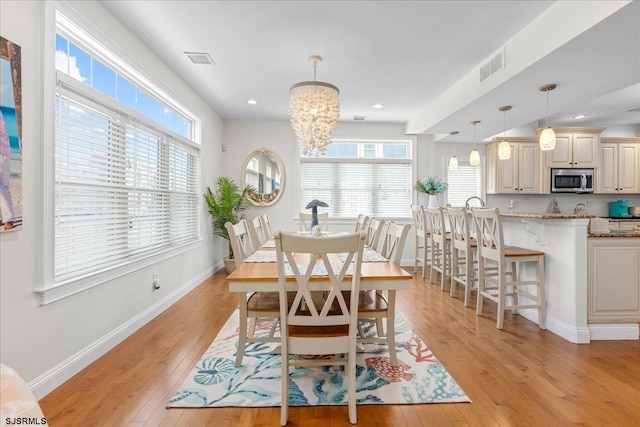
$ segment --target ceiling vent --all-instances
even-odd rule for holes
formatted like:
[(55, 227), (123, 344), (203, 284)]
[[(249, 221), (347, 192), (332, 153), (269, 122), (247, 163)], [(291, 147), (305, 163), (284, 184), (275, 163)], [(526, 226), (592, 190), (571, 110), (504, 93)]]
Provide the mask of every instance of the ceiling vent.
[(215, 64), (210, 56), (206, 53), (188, 52), (184, 52), (185, 55), (195, 64), (211, 64), (215, 65)]
[(627, 112), (640, 112), (640, 107), (639, 107), (632, 109)]
[(494, 56), (480, 66), (480, 83), (484, 82), (484, 81), (504, 68), (505, 62), (505, 54), (504, 48)]
[(363, 121), (365, 120), (367, 116), (353, 116), (353, 121)]

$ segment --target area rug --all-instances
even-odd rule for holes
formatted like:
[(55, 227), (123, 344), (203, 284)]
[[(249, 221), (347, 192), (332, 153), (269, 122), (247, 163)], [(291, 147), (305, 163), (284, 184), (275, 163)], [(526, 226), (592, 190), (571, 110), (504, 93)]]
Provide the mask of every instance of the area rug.
[[(242, 367), (234, 368), (238, 337), (238, 309), (229, 319), (212, 344), (189, 374), (171, 400), (167, 403), (167, 407), (259, 407), (280, 406), (281, 372), (281, 355), (269, 353), (277, 345), (272, 343), (251, 343), (246, 346)], [(356, 378), (357, 404), (413, 404), (459, 402), (470, 402), (469, 398), (402, 316), (396, 311), (396, 350), (399, 363), (397, 367), (391, 365), (386, 344), (363, 344), (364, 351), (357, 354)], [(347, 405), (347, 383), (343, 370), (338, 367), (305, 367), (291, 369), (289, 384), (289, 402), (290, 406)], [(271, 323), (263, 322), (256, 333), (268, 334)], [(364, 334), (374, 333), (375, 326), (364, 327)]]

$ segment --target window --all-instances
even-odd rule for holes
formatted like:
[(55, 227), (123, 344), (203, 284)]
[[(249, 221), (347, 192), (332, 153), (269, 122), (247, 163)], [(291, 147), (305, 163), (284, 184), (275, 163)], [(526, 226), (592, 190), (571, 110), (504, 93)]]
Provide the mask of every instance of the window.
[(194, 242), (200, 238), (198, 224), (200, 148), (195, 141), (196, 118), (179, 104), (58, 12), (56, 16), (56, 68), (54, 173), (55, 177), (54, 264), (54, 286), (60, 286)]
[(481, 197), (481, 168), (478, 166), (471, 166), (468, 160), (459, 160), (459, 165), (457, 169), (448, 169), (447, 176), (448, 185), (447, 196), (447, 203), (454, 207), (460, 207), (464, 206), (467, 199), (474, 196)]
[(343, 218), (353, 218), (363, 214), (379, 217), (394, 218), (411, 217), (410, 209), (412, 193), (411, 141), (334, 140), (328, 147), (323, 157), (301, 156), (300, 199), (300, 210), (304, 211), (306, 204), (313, 199), (324, 201), (329, 205), (328, 211), (332, 217)]

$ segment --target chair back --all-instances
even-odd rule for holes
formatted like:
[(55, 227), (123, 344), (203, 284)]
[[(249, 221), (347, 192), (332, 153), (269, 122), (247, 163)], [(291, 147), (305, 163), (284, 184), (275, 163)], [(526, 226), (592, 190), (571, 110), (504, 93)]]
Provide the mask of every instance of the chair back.
[(359, 214), (354, 231), (356, 232), (361, 231), (365, 231), (366, 233), (368, 225), (371, 218), (368, 216), (361, 214)]
[(250, 235), (246, 224), (246, 220), (242, 219), (236, 224), (231, 224), (231, 222), (224, 223), (228, 232), (231, 245), (233, 251), (233, 255), (236, 267), (239, 267), (247, 257), (251, 255), (254, 251)]
[(416, 235), (424, 238), (428, 235), (429, 231), (429, 226), (427, 216), (423, 205), (412, 205), (412, 214)]
[(261, 221), (264, 235), (265, 235), (266, 240), (269, 240), (273, 238), (273, 235), (271, 223), (270, 219), (267, 214), (262, 214), (264, 215), (259, 216), (259, 220)]
[(469, 220), (466, 208), (454, 208), (452, 207), (447, 209), (449, 220), (453, 248), (469, 252), (471, 245), (471, 240)]
[(432, 239), (437, 242), (443, 242), (446, 238), (446, 230), (444, 216), (444, 209), (441, 207), (427, 207), (427, 215), (429, 223), (429, 228), (431, 232)]
[(385, 235), (381, 254), (386, 258), (398, 265), (400, 265), (405, 244), (408, 233), (411, 227), (409, 224), (401, 225), (392, 222), (388, 224), (387, 231)]
[(254, 250), (256, 250), (260, 247), (263, 246), (267, 239), (267, 238), (264, 232), (264, 227), (262, 222), (259, 217), (255, 217), (246, 222), (251, 239)]
[[(312, 214), (305, 212), (299, 212), (300, 227), (300, 231), (311, 231), (311, 224)], [(329, 212), (317, 213), (318, 219), (318, 224), (321, 228), (322, 231), (328, 231), (328, 226)]]
[[(365, 236), (364, 232), (353, 233), (320, 238), (280, 232), (275, 236), (279, 284), (281, 319), (282, 348), (283, 354), (334, 354), (347, 352), (351, 345), (355, 346), (357, 330), (357, 313), (362, 257)], [(350, 280), (350, 301), (346, 302), (341, 288), (344, 280)], [(344, 332), (338, 336), (316, 333), (327, 329)], [(310, 278), (319, 275), (328, 276), (328, 281), (317, 282)], [(292, 303), (288, 303), (288, 292), (294, 292), (295, 296)], [(347, 254), (343, 262), (337, 254)]]
[(473, 208), (472, 213), (475, 226), (478, 251), (479, 256), (499, 262), (504, 259), (504, 244), (501, 220), (498, 208)]
[(367, 230), (366, 245), (372, 249), (377, 250), (382, 231), (386, 220), (381, 219), (371, 218), (368, 225)]

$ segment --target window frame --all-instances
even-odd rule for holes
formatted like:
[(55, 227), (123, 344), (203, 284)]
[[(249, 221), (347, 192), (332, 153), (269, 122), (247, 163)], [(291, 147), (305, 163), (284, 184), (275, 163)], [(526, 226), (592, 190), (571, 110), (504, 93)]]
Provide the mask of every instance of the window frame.
[[(55, 275), (55, 104), (57, 87), (55, 58), (56, 34), (60, 30), (59, 17), (63, 16), (67, 24), (100, 48), (110, 52), (109, 60), (105, 64), (110, 67), (115, 67), (112, 62), (115, 57), (128, 67), (128, 77), (155, 96), (162, 95), (160, 99), (181, 114), (191, 120), (191, 145), (199, 151), (198, 161), (201, 165), (201, 120), (180, 103), (179, 99), (161, 82), (155, 83), (147, 77), (152, 75), (146, 69), (131, 58), (121, 49), (101, 34), (89, 23), (64, 3), (56, 2), (46, 2), (42, 50), (44, 69), (44, 78), (42, 95), (43, 115), (43, 131), (42, 181), (43, 219), (42, 228), (43, 242), (42, 246), (43, 276), (42, 286), (35, 290), (40, 296), (42, 306), (110, 281), (201, 246), (202, 242), (201, 209), (197, 209), (195, 221), (196, 237), (189, 241), (162, 249), (131, 260), (126, 260), (109, 267), (67, 280), (56, 282)], [(95, 48), (77, 41), (78, 34), (70, 37), (68, 33), (60, 31), (67, 40), (88, 51), (92, 55), (97, 52)], [(196, 171), (195, 195), (201, 188), (201, 168), (199, 164)], [(185, 142), (184, 137), (158, 124), (162, 132)], [(91, 88), (102, 101), (110, 98)], [(121, 110), (126, 110), (127, 106), (111, 100)], [(201, 197), (196, 197), (198, 207), (201, 203)], [(96, 56), (97, 60), (105, 60), (101, 57)], [(118, 73), (123, 71), (117, 67)]]
[[(483, 155), (481, 155), (480, 164), (474, 167), (478, 169), (478, 184), (479, 192), (478, 196), (484, 200), (486, 200), (486, 186), (482, 184), (485, 182), (486, 161), (486, 157)], [(443, 156), (443, 166), (446, 173), (446, 181), (449, 182), (449, 175), (450, 171), (448, 167), (450, 156)], [(470, 166), (470, 160), (469, 156), (458, 156), (459, 165)], [(450, 203), (449, 199), (449, 195), (450, 187), (446, 191), (446, 204)]]
[[(409, 178), (407, 186), (409, 193), (407, 213), (405, 216), (394, 215), (392, 216), (376, 216), (382, 218), (389, 220), (407, 221), (411, 220), (410, 204), (412, 203), (414, 195), (413, 182), (415, 181), (416, 167), (415, 163), (416, 151), (416, 141), (412, 138), (402, 138), (356, 137), (340, 136), (332, 139), (332, 142), (343, 143), (353, 142), (358, 144), (357, 153), (356, 157), (348, 157), (340, 158), (320, 156), (304, 156), (301, 149), (296, 150), (298, 158), (296, 165), (296, 207), (300, 208), (304, 202), (302, 199), (302, 180), (303, 174), (302, 170), (303, 164), (307, 162), (328, 163), (397, 164), (408, 164), (410, 169), (408, 174)], [(382, 148), (384, 144), (402, 144), (407, 146), (407, 157), (401, 158), (365, 157), (365, 145), (370, 143), (375, 144), (375, 151), (376, 155), (382, 154)], [(331, 216), (330, 222), (335, 223), (349, 223), (358, 216)], [(293, 219), (298, 220), (297, 216)]]

